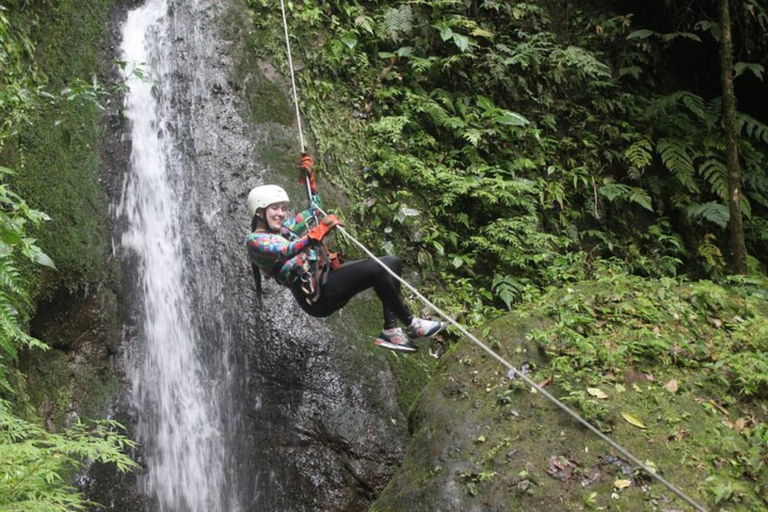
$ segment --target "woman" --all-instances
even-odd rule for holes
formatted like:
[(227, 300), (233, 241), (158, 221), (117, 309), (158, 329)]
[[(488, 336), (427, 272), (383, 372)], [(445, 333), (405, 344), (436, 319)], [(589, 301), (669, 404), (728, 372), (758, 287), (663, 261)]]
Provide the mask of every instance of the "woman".
[[(322, 243), (323, 238), (340, 223), (336, 216), (328, 215), (317, 221), (320, 214), (320, 200), (316, 193), (314, 174), (311, 170), (312, 158), (306, 154), (302, 157), (300, 181), (308, 180), (313, 199), (313, 207), (293, 217), (288, 214), (289, 197), (283, 188), (275, 185), (263, 185), (250, 190), (247, 201), (249, 211), (252, 216), (251, 233), (245, 241), (253, 267), (257, 285), (260, 289), (260, 271), (291, 289), (296, 300), (305, 312), (316, 317), (326, 317), (342, 308), (353, 296), (372, 287), (383, 305), (384, 327), (375, 342), (379, 347), (402, 352), (414, 352), (416, 348), (411, 341), (433, 336), (443, 330), (445, 323), (412, 317), (400, 296), (400, 283), (373, 259), (353, 261), (339, 266), (333, 265)], [(380, 260), (399, 276), (403, 269), (398, 257), (386, 256)], [(405, 326), (405, 331), (396, 324), (398, 320)]]

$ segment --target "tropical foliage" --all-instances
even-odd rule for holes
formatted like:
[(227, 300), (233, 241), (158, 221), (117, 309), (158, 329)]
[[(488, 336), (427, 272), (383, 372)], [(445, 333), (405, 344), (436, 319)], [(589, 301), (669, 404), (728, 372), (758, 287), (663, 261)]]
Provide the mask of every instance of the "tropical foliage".
[[(309, 1), (292, 5), (294, 47), (305, 62), (300, 85), (320, 148), (338, 153), (338, 129), (324, 119), (340, 105), (364, 134), (364, 147), (350, 145), (367, 168), (356, 183), (357, 218), (386, 235), (370, 241), (384, 251), (396, 246), (449, 287), (460, 287), (465, 278), (484, 291), (470, 301), (502, 308), (532, 295), (544, 285), (584, 275), (597, 258), (616, 257), (626, 260), (632, 273), (650, 276), (722, 276), (727, 270), (728, 189), (718, 88), (701, 87), (674, 72), (674, 55), (684, 44), (695, 45), (694, 51), (712, 51), (715, 22), (704, 8), (689, 32), (671, 31), (657, 19), (651, 28), (637, 26), (632, 12), (610, 12), (608, 7), (571, 7), (562, 13), (535, 2), (468, 2), (446, 1), (362, 3)], [(748, 220), (750, 246), (758, 257), (763, 243), (768, 125), (743, 111), (738, 116), (745, 191), (742, 209)], [(743, 5), (742, 45), (765, 45), (765, 10), (753, 1)], [(279, 11), (270, 1), (250, 0), (258, 25), (267, 32), (278, 28)], [(740, 62), (737, 72), (761, 76), (762, 64)], [(331, 180), (345, 171), (346, 158), (340, 157), (328, 171)], [(276, 34), (271, 43), (273, 55), (285, 54)]]
[[(380, 251), (405, 255), (418, 268), (429, 298), (467, 324), (479, 325), (515, 306), (548, 315), (557, 325), (531, 335), (552, 361), (538, 376), (577, 386), (566, 399), (589, 419), (600, 423), (600, 402), (584, 393), (584, 384), (612, 382), (636, 365), (702, 376), (695, 388), (704, 396), (728, 397), (729, 404), (749, 418), (750, 429), (736, 429), (750, 448), (735, 455), (732, 463), (744, 468), (728, 476), (750, 483), (743, 495), (713, 480), (703, 484), (717, 503), (762, 503), (766, 452), (763, 396), (766, 392), (764, 265), (768, 237), (767, 204), (768, 113), (756, 97), (765, 95), (763, 77), (768, 47), (768, 15), (762, 3), (751, 0), (734, 2), (737, 91), (743, 93), (737, 124), (743, 181), (741, 210), (745, 218), (752, 276), (729, 282), (729, 196), (717, 52), (719, 35), (717, 2), (566, 2), (555, 8), (551, 2), (453, 1), (315, 2), (288, 4), (294, 60), (299, 62), (299, 95), (328, 180), (349, 190), (352, 203), (344, 208), (349, 229), (366, 226), (355, 234)], [(265, 0), (251, 0), (253, 52), (286, 65), (280, 7)], [(736, 306), (715, 281), (744, 296)], [(587, 294), (575, 283), (597, 278)], [(497, 350), (504, 341), (490, 340)]]
[[(14, 367), (21, 352), (29, 350), (47, 350), (47, 344), (28, 334), (28, 321), (35, 308), (38, 277), (40, 266), (55, 270), (54, 262), (41, 248), (33, 233), (42, 231), (43, 224), (51, 220), (48, 215), (31, 207), (14, 189), (13, 182), (20, 181), (17, 171), (0, 165), (0, 317), (0, 466), (0, 511), (55, 511), (84, 510), (88, 504), (71, 484), (75, 471), (89, 461), (114, 462), (122, 472), (137, 466), (122, 451), (133, 444), (119, 432), (120, 425), (109, 420), (88, 425), (78, 420), (60, 432), (50, 432), (41, 426), (42, 421), (24, 407), (25, 388), (23, 375)], [(34, 12), (11, 11), (0, 5), (0, 94), (0, 155), (9, 156), (24, 167), (27, 162), (20, 141), (33, 125), (37, 111), (50, 105), (82, 100), (93, 102), (99, 87), (79, 80), (55, 95), (47, 92), (44, 76), (35, 65), (36, 48), (32, 32), (38, 21)]]

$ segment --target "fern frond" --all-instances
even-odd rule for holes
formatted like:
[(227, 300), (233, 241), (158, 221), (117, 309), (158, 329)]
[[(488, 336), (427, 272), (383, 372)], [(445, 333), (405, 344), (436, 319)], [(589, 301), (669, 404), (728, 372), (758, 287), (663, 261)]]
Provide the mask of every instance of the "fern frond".
[(461, 134), (464, 139), (474, 146), (477, 147), (482, 139), (482, 133), (480, 130), (471, 128), (466, 130)]
[(650, 140), (646, 139), (642, 139), (635, 142), (624, 152), (624, 158), (628, 161), (630, 165), (638, 169), (644, 169), (652, 162), (652, 144)]
[(10, 258), (5, 257), (0, 259), (0, 290), (12, 293), (26, 304), (29, 302), (29, 295), (23, 285), (21, 274)]
[(562, 66), (574, 70), (578, 76), (595, 80), (600, 79), (610, 79), (612, 76), (611, 68), (606, 64), (598, 60), (593, 53), (579, 47), (569, 46), (565, 50), (559, 49), (552, 52), (551, 58), (554, 62), (555, 66)]
[(708, 121), (709, 121), (707, 125), (708, 129), (712, 130), (722, 117), (722, 99), (718, 97), (710, 101), (706, 106), (706, 113)]
[(665, 117), (669, 115), (674, 111), (678, 111), (681, 105), (696, 118), (704, 122), (708, 127), (712, 127), (720, 117), (719, 114), (719, 106), (712, 102), (708, 104), (699, 96), (687, 91), (676, 91), (676, 92), (654, 99), (649, 105), (646, 114), (650, 117)]
[(627, 197), (631, 190), (631, 187), (619, 183), (611, 182), (604, 185), (600, 187), (599, 192), (602, 196), (606, 198), (612, 202), (619, 198), (623, 198)]
[(685, 210), (686, 215), (691, 219), (702, 219), (713, 223), (722, 228), (726, 227), (729, 221), (730, 217), (728, 206), (715, 202), (709, 202), (705, 203), (698, 203), (688, 206)]
[(440, 126), (454, 129), (466, 127), (467, 123), (463, 120), (459, 118), (451, 116), (449, 112), (439, 103), (432, 98), (412, 93), (408, 93), (406, 97), (408, 106), (414, 111), (427, 114), (436, 124)]
[(378, 136), (386, 139), (390, 141), (399, 141), (402, 137), (402, 132), (404, 128), (409, 122), (408, 116), (385, 116), (370, 125), (371, 131)]
[(391, 8), (385, 13), (380, 27), (383, 29), (385, 38), (391, 39), (393, 42), (398, 43), (401, 36), (409, 34), (413, 27), (413, 12), (410, 5), (405, 4), (397, 8)]
[(727, 202), (729, 197), (728, 190), (728, 172), (726, 164), (717, 159), (713, 158), (709, 158), (702, 163), (699, 167), (699, 174), (710, 184), (712, 192), (718, 196), (723, 202)]
[(754, 140), (768, 144), (768, 126), (746, 114), (741, 113), (737, 113), (736, 119), (737, 131), (741, 136), (745, 136)]
[(707, 116), (705, 106), (705, 102), (703, 98), (699, 96), (686, 91), (681, 93), (680, 98), (682, 102), (688, 109), (692, 113), (701, 120), (706, 120)]
[(691, 155), (689, 153), (689, 148), (686, 143), (678, 139), (663, 138), (658, 140), (657, 145), (657, 151), (661, 157), (663, 163), (689, 192), (698, 192), (699, 189), (694, 179), (695, 169)]
[(631, 187), (627, 185), (611, 182), (609, 182), (600, 187), (599, 192), (602, 196), (607, 198), (610, 202), (614, 202), (619, 199), (636, 204), (648, 210), (652, 211), (651, 198), (647, 191), (637, 187)]

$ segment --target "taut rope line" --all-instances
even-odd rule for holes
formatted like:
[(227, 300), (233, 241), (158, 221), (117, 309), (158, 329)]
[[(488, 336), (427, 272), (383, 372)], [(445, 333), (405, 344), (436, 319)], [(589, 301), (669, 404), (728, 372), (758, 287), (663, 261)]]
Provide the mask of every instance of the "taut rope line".
[(297, 120), (301, 152), (305, 152), (305, 143), (302, 128), (301, 116), (300, 112), (294, 68), (292, 60), (292, 54), (291, 50), (287, 19), (285, 8), (284, 0), (280, 0), (281, 9), (287, 50), (287, 54), (290, 72), (293, 96)]
[[(517, 369), (438, 307), (430, 301), (413, 286), (394, 272), (365, 246), (346, 230), (338, 224), (335, 229), (340, 232), (348, 239), (378, 264), (394, 278), (407, 288), (420, 300), (477, 345), (490, 356), (495, 359), (531, 387), (626, 458), (698, 511), (707, 512), (706, 508), (691, 498), (676, 486), (658, 474), (652, 469), (583, 418), (577, 413)], [(292, 86), (302, 153), (305, 149), (294, 70), (292, 62), (287, 19), (283, 0), (281, 0), (281, 6)], [(314, 203), (309, 181), (307, 176), (307, 187), (311, 203), (324, 215), (327, 214)]]

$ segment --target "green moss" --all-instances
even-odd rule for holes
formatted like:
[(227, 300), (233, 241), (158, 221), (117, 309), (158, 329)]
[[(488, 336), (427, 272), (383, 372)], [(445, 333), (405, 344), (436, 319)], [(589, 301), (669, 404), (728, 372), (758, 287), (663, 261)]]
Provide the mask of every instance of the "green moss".
[[(426, 389), (413, 416), (415, 434), (402, 466), (376, 503), (373, 511), (399, 510), (471, 509), (483, 503), (483, 510), (581, 510), (600, 507), (628, 511), (686, 507), (672, 492), (634, 469), (622, 456), (519, 380), (510, 380), (505, 369), (466, 339), (444, 357), (440, 370)], [(766, 408), (765, 399), (742, 399), (714, 386), (709, 372), (666, 364), (660, 359), (643, 361), (641, 372), (637, 367), (591, 373), (579, 371), (578, 355), (567, 365), (551, 366), (559, 358), (551, 359), (529, 336), (532, 332), (562, 329), (565, 308), (552, 295), (526, 312), (515, 313), (489, 323), (487, 337), (499, 340), (499, 353), (518, 368), (528, 362), (534, 382), (548, 381), (547, 390), (555, 396), (569, 401), (569, 406), (601, 427), (610, 437), (639, 459), (656, 466), (662, 475), (704, 506), (736, 510), (759, 510), (768, 503), (764, 485), (766, 452), (759, 442)], [(696, 283), (665, 294), (665, 303), (673, 313), (678, 300), (698, 296), (702, 307), (715, 307), (724, 315), (738, 311), (746, 324), (750, 316), (742, 296), (714, 288), (709, 294), (710, 283)], [(579, 303), (609, 315), (609, 311), (642, 311), (628, 294), (611, 309), (600, 309), (594, 294), (610, 293), (606, 286), (588, 283), (561, 292)], [(715, 343), (717, 321), (697, 333)], [(630, 486), (622, 490), (614, 489), (616, 480), (629, 480)], [(613, 333), (601, 339), (615, 347), (619, 341)], [(656, 323), (662, 333), (678, 324)], [(597, 398), (588, 388), (600, 389), (607, 398)], [(627, 316), (619, 316), (613, 321), (631, 325)], [(660, 288), (651, 288), (654, 292), (643, 297), (659, 296)], [(551, 305), (553, 319), (546, 318)]]
[[(20, 135), (16, 146), (8, 151), (8, 165), (20, 171), (13, 185), (30, 205), (47, 213), (53, 219), (37, 232), (42, 249), (52, 257), (58, 269), (49, 285), (51, 289), (63, 284), (71, 288), (92, 284), (103, 276), (103, 264), (107, 248), (106, 209), (99, 183), (99, 154), (102, 141), (100, 122), (103, 110), (93, 103), (83, 100), (67, 101), (61, 99), (51, 105), (41, 106), (30, 119), (30, 123)], [(48, 79), (48, 89), (55, 94), (78, 79), (90, 83), (93, 77), (103, 76), (106, 70), (103, 59), (109, 11), (114, 0), (92, 0), (84, 3), (69, 0), (41, 9), (39, 25), (33, 37), (37, 40), (36, 62)]]
[(244, 90), (244, 95), (248, 102), (250, 114), (250, 120), (255, 123), (272, 122), (290, 126), (294, 121), (294, 117), (287, 93), (287, 89), (266, 79), (264, 72), (260, 68), (258, 63), (244, 59), (239, 62), (234, 75)]

